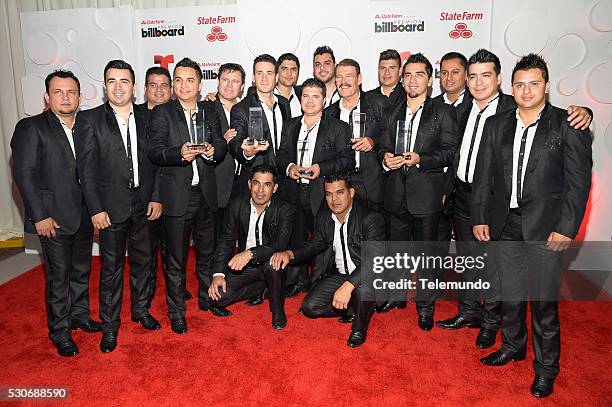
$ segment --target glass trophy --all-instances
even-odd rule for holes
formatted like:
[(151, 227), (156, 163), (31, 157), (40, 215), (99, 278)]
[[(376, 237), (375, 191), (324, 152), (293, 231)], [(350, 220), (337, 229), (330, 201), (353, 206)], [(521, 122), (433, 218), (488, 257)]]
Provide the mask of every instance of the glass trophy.
[(249, 107), (249, 122), (247, 144), (252, 145), (256, 142), (260, 145), (265, 144), (266, 140), (265, 140), (263, 132), (263, 109), (260, 107)]
[(353, 124), (353, 131), (352, 138), (359, 138), (365, 136), (366, 113), (362, 113), (352, 112)]
[(187, 148), (193, 150), (206, 150), (207, 146), (205, 142), (203, 127), (202, 121), (199, 124), (197, 120), (198, 110), (192, 109), (188, 110), (190, 121), (189, 125), (190, 140), (193, 144)]
[[(309, 148), (309, 142), (307, 139), (300, 141), (298, 141), (299, 162), (299, 166), (302, 167), (304, 164), (304, 160), (305, 156), (308, 152)], [(310, 176), (313, 174), (311, 171), (299, 170), (299, 173), (300, 177), (305, 177)]]
[(395, 156), (406, 156), (406, 154), (410, 148), (410, 129), (409, 127), (410, 123), (405, 121), (399, 120), (396, 124), (396, 133), (395, 148), (394, 152)]

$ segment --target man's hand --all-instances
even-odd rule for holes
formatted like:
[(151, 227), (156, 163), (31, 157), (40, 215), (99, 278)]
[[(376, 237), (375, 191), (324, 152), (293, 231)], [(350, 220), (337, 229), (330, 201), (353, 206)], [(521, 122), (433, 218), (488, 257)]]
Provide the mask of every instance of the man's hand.
[(212, 158), (214, 154), (215, 149), (213, 145), (207, 142), (205, 142), (204, 145), (205, 146), (203, 150), (199, 150), (201, 154), (208, 158)]
[(215, 102), (217, 97), (217, 96), (216, 92), (210, 92), (205, 96), (204, 100), (206, 101)]
[(304, 171), (306, 169), (295, 164), (291, 164), (288, 171), (288, 176), (293, 179), (297, 181), (300, 177), (300, 171)]
[(219, 289), (220, 288), (222, 288), (224, 294), (226, 291), (226, 281), (224, 277), (220, 275), (218, 275), (213, 278), (209, 288), (208, 293), (211, 298), (215, 300), (219, 300), (221, 297), (221, 293)]
[(374, 148), (374, 142), (372, 138), (365, 136), (364, 137), (354, 138), (351, 139), (352, 145), (352, 149), (356, 151), (364, 152), (368, 152), (373, 150)]
[(288, 265), (290, 261), (294, 259), (294, 253), (290, 250), (286, 250), (286, 251), (274, 253), (271, 257), (269, 262), (273, 269), (277, 271), (284, 269)]
[(409, 167), (416, 166), (414, 165), (420, 164), (420, 155), (417, 153), (413, 152), (409, 152), (404, 154), (406, 165)]
[(347, 309), (349, 304), (352, 292), (355, 288), (353, 284), (348, 281), (346, 281), (335, 291), (332, 303), (332, 306), (337, 309)]
[(385, 158), (383, 161), (385, 165), (385, 167), (389, 168), (391, 170), (396, 170), (402, 167), (406, 161), (403, 156), (399, 155), (400, 156), (396, 156), (391, 153), (385, 153)]
[(188, 149), (188, 147), (193, 145), (195, 143), (187, 142), (181, 146), (181, 157), (182, 157), (184, 161), (190, 162), (194, 160), (201, 151), (200, 150), (196, 150)]
[(303, 169), (308, 173), (310, 173), (310, 175), (305, 175), (304, 178), (313, 181), (311, 180), (316, 180), (320, 175), (320, 168), (319, 164), (315, 164), (310, 167)]
[(60, 225), (51, 217), (42, 220), (34, 224), (38, 235), (46, 237), (51, 238), (56, 236), (56, 229), (60, 229)]
[(237, 135), (237, 131), (235, 129), (231, 128), (229, 128), (224, 134), (223, 136), (226, 142), (228, 143)]
[(99, 229), (100, 230), (102, 230), (106, 228), (111, 225), (110, 218), (107, 212), (103, 211), (92, 216), (91, 218), (93, 226)]
[(228, 265), (232, 270), (236, 271), (240, 271), (244, 269), (244, 268), (253, 258), (251, 250), (246, 250), (237, 254), (229, 261)]
[(147, 220), (152, 221), (157, 219), (161, 216), (162, 212), (162, 204), (158, 202), (149, 202), (147, 212)]
[(592, 119), (590, 115), (587, 110), (583, 107), (576, 106), (574, 105), (570, 105), (567, 110), (568, 116), (567, 120), (570, 122), (570, 126), (576, 129), (583, 130), (587, 129), (590, 124)]
[(572, 239), (559, 233), (555, 232), (551, 232), (547, 240), (547, 248), (552, 251), (564, 251), (569, 248), (571, 243)]
[(260, 145), (258, 141), (256, 141), (252, 144), (249, 144), (248, 139), (244, 139), (241, 145), (241, 147), (246, 157), (251, 157), (258, 153), (259, 152), (265, 151), (269, 148), (269, 144), (266, 140), (264, 144)]
[(489, 225), (475, 225), (471, 228), (473, 229), (473, 233), (477, 240), (480, 241), (488, 241), (490, 240), (489, 229)]

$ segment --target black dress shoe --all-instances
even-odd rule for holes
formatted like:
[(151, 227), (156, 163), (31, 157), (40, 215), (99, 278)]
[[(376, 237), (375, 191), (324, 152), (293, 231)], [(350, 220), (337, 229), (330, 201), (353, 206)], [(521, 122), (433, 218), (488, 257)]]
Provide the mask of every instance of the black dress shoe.
[(553, 393), (554, 378), (547, 378), (537, 375), (536, 375), (530, 389), (532, 395), (539, 398), (543, 398), (547, 397)]
[(438, 327), (451, 330), (457, 330), (465, 327), (472, 328), (480, 328), (480, 321), (470, 321), (466, 320), (463, 316), (457, 314), (457, 316), (445, 320), (437, 321), (436, 324)]
[(348, 339), (347, 344), (348, 347), (355, 348), (361, 346), (366, 340), (366, 331), (362, 330), (358, 330), (360, 331), (352, 331)]
[(295, 284), (297, 285), (294, 285), (286, 291), (285, 296), (285, 298), (288, 298), (296, 296), (301, 293), (309, 291), (309, 287), (306, 283), (306, 285), (301, 285)]
[(76, 330), (80, 329), (84, 331), (89, 333), (93, 333), (100, 332), (101, 330), (101, 324), (94, 320), (90, 319), (87, 321), (72, 321), (71, 328), (72, 330)]
[(495, 343), (496, 340), (497, 330), (493, 330), (485, 328), (481, 328), (477, 337), (476, 342), (476, 346), (481, 349), (491, 348)]
[(114, 331), (110, 331), (108, 332), (104, 332), (100, 343), (100, 348), (103, 353), (109, 353), (115, 350), (117, 346), (117, 340), (118, 332)]
[(246, 306), (256, 306), (262, 304), (264, 302), (266, 295), (268, 289), (266, 288), (255, 297), (245, 302)]
[(132, 317), (132, 321), (141, 324), (142, 327), (147, 330), (158, 330), (162, 327), (161, 326), (158, 320), (156, 320), (153, 316), (148, 313), (140, 317)]
[(226, 307), (222, 307), (210, 306), (209, 311), (214, 315), (218, 317), (228, 317), (232, 315), (232, 312), (227, 309)]
[(434, 324), (433, 316), (423, 315), (419, 315), (418, 320), (418, 326), (421, 330), (425, 331), (429, 331), (433, 328)]
[(383, 313), (388, 312), (393, 309), (395, 308), (400, 309), (405, 309), (407, 305), (407, 301), (393, 301), (391, 302), (387, 302), (381, 306), (376, 308), (376, 312)]
[(339, 322), (342, 323), (352, 323), (354, 320), (355, 316), (352, 314), (345, 314), (339, 318), (338, 319)]
[(272, 325), (273, 329), (280, 330), (284, 329), (287, 325), (287, 319), (284, 311), (280, 312), (273, 312), (272, 315)]
[(66, 338), (61, 340), (53, 344), (56, 346), (57, 352), (60, 356), (69, 357), (74, 356), (79, 354), (78, 348), (74, 341), (70, 338)]
[(184, 299), (185, 301), (193, 299), (193, 297), (191, 293), (187, 290), (185, 290), (184, 295)]
[(526, 356), (526, 351), (519, 352), (514, 354), (506, 353), (499, 350), (492, 353), (485, 357), (480, 359), (481, 363), (482, 363), (488, 366), (503, 366), (513, 361), (517, 361), (524, 360)]
[(171, 327), (172, 331), (178, 334), (186, 334), (187, 332), (187, 324), (185, 319), (183, 318), (177, 318), (171, 320)]

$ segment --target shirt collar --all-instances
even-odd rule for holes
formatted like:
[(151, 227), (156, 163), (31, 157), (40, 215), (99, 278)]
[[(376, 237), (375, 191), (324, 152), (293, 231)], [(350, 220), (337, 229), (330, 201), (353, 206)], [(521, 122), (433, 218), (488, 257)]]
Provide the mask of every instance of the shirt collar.
[[(517, 121), (525, 127), (527, 127), (523, 121), (522, 120), (519, 114), (519, 108), (517, 108), (515, 114)], [(544, 109), (546, 105), (545, 103), (544, 106), (539, 110), (537, 118), (535, 123), (539, 120)]]
[[(332, 220), (336, 223), (334, 224), (342, 225), (342, 224), (337, 217), (335, 213), (332, 212), (331, 215)], [(351, 207), (346, 214), (344, 224), (347, 224), (348, 222), (349, 216), (352, 210), (352, 205)]]
[(341, 98), (339, 102), (339, 106), (341, 110), (350, 112), (354, 109), (356, 108), (360, 110), (360, 96), (358, 99), (357, 105), (356, 103), (355, 108), (351, 109), (344, 107), (343, 103), (343, 99)]

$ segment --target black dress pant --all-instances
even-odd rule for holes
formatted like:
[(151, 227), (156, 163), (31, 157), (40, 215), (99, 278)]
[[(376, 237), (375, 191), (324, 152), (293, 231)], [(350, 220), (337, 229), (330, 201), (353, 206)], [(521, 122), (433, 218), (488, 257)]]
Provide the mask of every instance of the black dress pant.
[[(341, 287), (348, 279), (345, 275), (335, 272), (324, 277), (316, 281), (311, 289), (304, 299), (302, 305), (302, 310), (304, 315), (309, 318), (335, 317), (343, 315), (348, 311), (335, 309), (332, 305), (334, 295), (337, 289)], [(358, 331), (367, 330), (374, 308), (374, 301), (367, 301), (362, 286), (357, 286), (352, 292), (349, 307), (353, 309), (354, 315), (354, 319), (352, 325), (352, 331)]]
[[(314, 217), (311, 206), (310, 189), (310, 184), (298, 184), (299, 192), (299, 203), (296, 205), (297, 209), (293, 231), (290, 245), (294, 246), (308, 239), (308, 233), (313, 233), (314, 227)], [(296, 284), (302, 287), (309, 285), (310, 281), (307, 263), (289, 266), (287, 273), (287, 285), (291, 285)]]
[[(438, 222), (441, 212), (417, 215), (410, 213), (405, 203), (394, 213), (389, 213), (389, 241), (410, 241), (415, 243), (410, 246), (410, 252), (417, 256), (422, 254), (426, 256), (446, 254), (440, 252), (442, 246), (438, 241)], [(433, 316), (435, 309), (435, 301), (437, 294), (436, 290), (421, 287), (421, 283), (417, 282), (416, 308), (419, 315)], [(422, 268), (417, 271), (416, 279), (426, 279), (433, 282), (438, 278), (442, 270)], [(407, 292), (403, 290), (394, 290), (389, 301), (406, 301)], [(401, 278), (410, 278), (409, 272), (404, 269), (394, 280)]]
[(355, 190), (355, 198), (361, 205), (369, 208), (375, 211), (381, 211), (382, 206), (382, 202), (377, 202), (373, 200), (373, 197), (368, 194), (364, 183), (362, 174), (360, 170), (355, 170), (350, 174), (349, 179), (351, 183)]
[(553, 378), (557, 376), (559, 369), (560, 345), (560, 327), (557, 298), (562, 258), (562, 254), (547, 249), (546, 242), (525, 242), (522, 233), (522, 217), (519, 210), (511, 210), (500, 240), (495, 247), (495, 258), (501, 273), (501, 283), (503, 299), (502, 316), (502, 351), (509, 353), (524, 352), (527, 346), (527, 333), (526, 318), (528, 297), (531, 310), (532, 337), (535, 355), (533, 366), (536, 374), (544, 377)]
[(120, 324), (120, 316), (123, 294), (123, 285), (126, 247), (129, 255), (130, 271), (130, 282), (131, 316), (137, 318), (141, 317), (147, 313), (147, 302), (149, 291), (151, 252), (150, 234), (146, 217), (146, 210), (136, 188), (131, 191), (131, 212), (126, 221), (119, 223), (114, 223), (99, 232), (100, 244), (101, 271), (100, 276), (100, 314), (103, 332), (118, 331)]
[[(458, 314), (469, 321), (481, 321), (481, 327), (491, 330), (499, 329), (501, 322), (501, 291), (499, 273), (495, 266), (494, 262), (488, 262), (484, 269), (472, 268), (467, 268), (460, 275), (461, 280), (465, 282), (474, 282), (480, 279), (491, 284), (489, 290), (462, 290), (459, 294)], [(484, 256), (485, 250), (485, 243), (476, 241), (472, 229), (472, 225), (469, 213), (469, 207), (471, 203), (471, 186), (457, 179), (454, 216), (456, 242), (458, 255), (471, 257)], [(481, 307), (481, 296), (484, 300)]]
[(225, 307), (240, 301), (250, 299), (255, 297), (267, 286), (270, 292), (269, 297), (269, 308), (271, 312), (279, 312), (284, 311), (286, 275), (286, 269), (276, 271), (266, 262), (258, 266), (249, 266), (240, 272), (234, 272), (228, 269), (225, 276), (226, 280), (226, 292), (221, 292), (221, 298), (216, 301), (211, 300), (213, 304), (219, 307)]
[(60, 228), (56, 237), (48, 238), (40, 235), (40, 240), (45, 266), (45, 296), (49, 334), (50, 339), (55, 343), (71, 337), (70, 329), (73, 321), (84, 322), (90, 320), (89, 297), (89, 278), (91, 266), (91, 254), (93, 239), (93, 227), (86, 209), (83, 205), (81, 223), (77, 233), (70, 235), (62, 234)]
[(151, 266), (149, 278), (149, 286), (147, 298), (147, 309), (151, 307), (151, 304), (155, 296), (157, 284), (158, 264), (158, 248), (161, 256), (161, 264), (164, 275), (167, 261), (166, 258), (167, 255), (166, 250), (166, 237), (163, 216), (156, 220), (148, 221), (151, 241)]
[(210, 273), (212, 266), (216, 239), (215, 238), (214, 217), (213, 213), (208, 206), (199, 186), (193, 186), (191, 190), (189, 203), (186, 212), (183, 216), (164, 216), (167, 238), (167, 255), (166, 276), (168, 315), (171, 320), (185, 317), (185, 306), (184, 293), (186, 289), (186, 267), (190, 238), (193, 237), (196, 255), (196, 273), (198, 280), (198, 302), (201, 307), (209, 306), (208, 288), (210, 284)]

